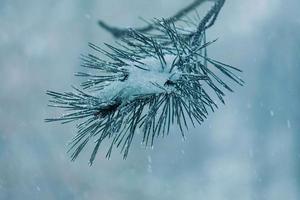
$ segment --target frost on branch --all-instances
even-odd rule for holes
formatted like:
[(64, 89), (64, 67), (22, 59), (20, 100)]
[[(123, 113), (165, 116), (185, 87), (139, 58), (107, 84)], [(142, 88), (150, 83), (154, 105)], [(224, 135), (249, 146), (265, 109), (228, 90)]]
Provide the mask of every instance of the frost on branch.
[[(184, 128), (188, 129), (189, 125), (201, 124), (207, 116), (210, 111), (214, 111), (217, 107), (213, 93), (224, 103), (224, 90), (233, 91), (223, 79), (242, 85), (243, 81), (236, 73), (240, 73), (239, 69), (212, 59), (207, 54), (207, 48), (213, 42), (207, 42), (205, 32), (208, 24), (201, 21), (200, 26), (192, 26), (194, 31), (183, 30), (172, 22), (164, 20), (155, 20), (153, 24), (155, 31), (151, 33), (144, 33), (131, 29), (127, 31), (126, 35), (114, 46), (106, 44), (107, 48), (103, 49), (93, 44), (89, 44), (95, 53), (81, 57), (83, 67), (92, 69), (95, 73), (86, 73), (82, 72), (75, 74), (85, 79), (80, 89), (74, 87), (73, 92), (60, 93), (51, 91), (46, 92), (51, 98), (51, 106), (65, 109), (66, 113), (62, 116), (45, 120), (50, 122), (57, 121), (64, 123), (78, 121), (78, 133), (71, 142), (72, 160), (74, 160), (89, 141), (95, 142), (90, 161), (92, 165), (101, 143), (105, 140), (110, 140), (110, 145), (106, 157), (110, 157), (113, 149), (118, 146), (126, 159), (134, 136), (138, 129), (142, 134), (142, 142), (147, 146), (152, 146), (156, 137), (168, 135), (171, 125), (177, 124), (184, 138)], [(96, 53), (100, 54), (107, 59), (101, 59)]]

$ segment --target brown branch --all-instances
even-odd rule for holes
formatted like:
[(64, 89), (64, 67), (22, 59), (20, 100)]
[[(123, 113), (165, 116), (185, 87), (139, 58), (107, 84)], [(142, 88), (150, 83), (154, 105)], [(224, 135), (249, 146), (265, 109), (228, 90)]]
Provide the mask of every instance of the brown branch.
[[(168, 23), (172, 23), (177, 21), (199, 6), (203, 3), (209, 1), (214, 1), (218, 2), (221, 1), (221, 2), (226, 0), (195, 0), (194, 2), (189, 5), (178, 12), (174, 15), (166, 19), (167, 24)], [(104, 22), (100, 20), (99, 19), (98, 24), (101, 27), (105, 30), (112, 34), (115, 38), (119, 38), (125, 36), (129, 33), (129, 30), (124, 28), (119, 28), (111, 26)], [(156, 27), (152, 24), (147, 25), (147, 26), (139, 28), (135, 28), (136, 31), (144, 33), (150, 31), (154, 29)]]

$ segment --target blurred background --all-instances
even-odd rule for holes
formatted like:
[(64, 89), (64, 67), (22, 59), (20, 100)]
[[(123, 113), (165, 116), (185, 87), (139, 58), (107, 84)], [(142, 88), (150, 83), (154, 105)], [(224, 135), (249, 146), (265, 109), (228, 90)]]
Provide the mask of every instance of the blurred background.
[(300, 0), (227, 0), (215, 26), (208, 31), (210, 39), (220, 38), (209, 49), (210, 56), (221, 61), (243, 69), (243, 76), (246, 82), (245, 87), (236, 87), (235, 92), (226, 96), (226, 105), (220, 105), (220, 109), (206, 120), (204, 124), (188, 131), (187, 140), (183, 142), (176, 128), (167, 138), (157, 140), (153, 149), (146, 149), (140, 145), (141, 136), (137, 135), (128, 158), (125, 162), (116, 150), (109, 161), (104, 158), (108, 146), (102, 147), (95, 163), (91, 168), (88, 164), (91, 148), (87, 148), (75, 162), (71, 162), (67, 152), (67, 144), (76, 133), (75, 124), (64, 125), (44, 123), (44, 119), (55, 113), (47, 105), (48, 98), (45, 94), (45, 90), (68, 91), (71, 85), (79, 85), (80, 80), (72, 75), (80, 69), (80, 54), (88, 52), (88, 41), (100, 45), (114, 42), (112, 36), (97, 26), (97, 20), (101, 19), (113, 25), (122, 27), (139, 26), (144, 24), (139, 18), (167, 17), (189, 4), (193, 0), (92, 0), (88, 1), (70, 0), (45, 0), (41, 1), (29, 0), (0, 0), (0, 199), (7, 200), (31, 199), (36, 200), (69, 199), (82, 200), (125, 200), (156, 199), (193, 200), (197, 199), (214, 200), (295, 200), (300, 199), (300, 129), (299, 125), (300, 75)]

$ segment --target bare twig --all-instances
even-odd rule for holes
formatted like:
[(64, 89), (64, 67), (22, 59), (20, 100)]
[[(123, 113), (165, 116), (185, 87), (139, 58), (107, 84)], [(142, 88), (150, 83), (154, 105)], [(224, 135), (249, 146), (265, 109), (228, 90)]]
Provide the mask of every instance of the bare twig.
[[(177, 12), (176, 14), (166, 19), (167, 24), (168, 23), (173, 23), (177, 21), (202, 4), (202, 3), (210, 1), (215, 1), (217, 6), (218, 5), (223, 5), (225, 1), (226, 0), (195, 0), (195, 1), (186, 7)], [(124, 28), (120, 28), (111, 26), (99, 19), (98, 24), (98, 25), (110, 33), (116, 38), (120, 38), (129, 34), (130, 32), (128, 29)], [(133, 29), (139, 32), (144, 33), (145, 33), (155, 29), (155, 25), (153, 24), (149, 24), (149, 25), (139, 28), (138, 28)], [(209, 27), (214, 24), (213, 23), (216, 18), (219, 11), (217, 13), (213, 13), (208, 17), (204, 18), (207, 20), (204, 24), (204, 25), (212, 18), (210, 17), (214, 17), (211, 23), (208, 27)], [(216, 7), (215, 5), (214, 8)]]

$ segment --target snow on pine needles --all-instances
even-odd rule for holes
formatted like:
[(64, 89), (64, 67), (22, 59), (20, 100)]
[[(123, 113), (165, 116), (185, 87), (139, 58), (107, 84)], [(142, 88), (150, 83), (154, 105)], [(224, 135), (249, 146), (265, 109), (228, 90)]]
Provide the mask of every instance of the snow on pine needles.
[(169, 23), (165, 20), (155, 20), (155, 31), (151, 33), (144, 33), (133, 30), (129, 30), (128, 34), (117, 42), (115, 46), (105, 44), (107, 48), (101, 48), (93, 44), (88, 44), (95, 53), (82, 56), (82, 67), (93, 69), (93, 73), (80, 72), (75, 75), (85, 79), (79, 88), (74, 88), (73, 92), (61, 93), (47, 90), (47, 94), (51, 97), (50, 106), (65, 109), (64, 115), (45, 120), (49, 122), (58, 121), (65, 123), (78, 121), (78, 133), (71, 142), (72, 159), (75, 159), (90, 140), (94, 142), (94, 147), (89, 161), (92, 164), (102, 142), (106, 140), (110, 141), (106, 157), (110, 157), (114, 147), (119, 148), (126, 159), (136, 131), (141, 132), (143, 145), (152, 146), (156, 137), (168, 135), (170, 128), (173, 124), (177, 124), (183, 137), (188, 126), (202, 123), (210, 111), (214, 111), (218, 107), (214, 97), (215, 96), (224, 103), (224, 90), (233, 91), (229, 85), (223, 79), (242, 85), (244, 81), (236, 74), (242, 72), (238, 69), (213, 59), (207, 56), (207, 49), (212, 42), (206, 42), (205, 26), (200, 30), (195, 26), (193, 31), (183, 31), (173, 23)]

